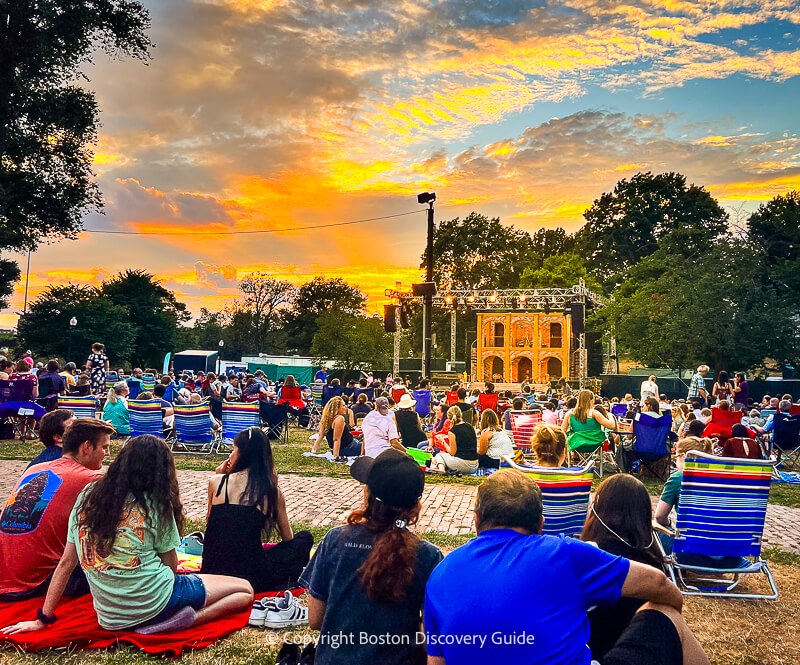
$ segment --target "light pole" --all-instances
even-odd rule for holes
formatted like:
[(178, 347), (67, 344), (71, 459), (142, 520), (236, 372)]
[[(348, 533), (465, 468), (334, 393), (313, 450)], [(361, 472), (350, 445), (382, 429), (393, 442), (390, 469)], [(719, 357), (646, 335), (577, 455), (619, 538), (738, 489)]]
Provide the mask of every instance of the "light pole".
[(68, 346), (68, 356), (65, 362), (71, 362), (71, 347), (73, 331), (77, 325), (78, 322), (76, 317), (72, 316), (69, 322)]
[(217, 375), (221, 374), (222, 370), (222, 359), (224, 343), (224, 339), (220, 339), (218, 343), (219, 350), (218, 357), (218, 366)]
[[(422, 373), (424, 378), (431, 378), (431, 353), (432, 341), (431, 337), (432, 323), (432, 301), (434, 293), (427, 289), (423, 298), (423, 362)], [(434, 261), (433, 257), (434, 233), (434, 203), (436, 199), (436, 194), (432, 192), (426, 192), (418, 195), (418, 204), (428, 204), (427, 219), (427, 235), (426, 280), (428, 287), (433, 283), (433, 269)]]

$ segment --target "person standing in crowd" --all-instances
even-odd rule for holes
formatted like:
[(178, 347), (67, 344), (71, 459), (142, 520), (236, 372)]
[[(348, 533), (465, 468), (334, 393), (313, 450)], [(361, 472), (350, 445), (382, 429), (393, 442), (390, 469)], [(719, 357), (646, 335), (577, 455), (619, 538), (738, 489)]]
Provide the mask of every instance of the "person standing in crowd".
[(39, 438), (45, 449), (27, 465), (26, 469), (36, 465), (53, 461), (63, 456), (63, 437), (66, 429), (75, 419), (74, 413), (68, 409), (56, 409), (43, 416), (39, 424)]
[[(92, 418), (75, 420), (64, 432), (61, 457), (26, 469), (4, 506), (0, 518), (0, 601), (5, 602), (43, 596), (47, 593), (53, 574), (66, 546), (69, 516), (80, 492), (90, 483), (100, 477), (103, 459), (109, 455), (110, 435), (115, 431), (108, 423)], [(88, 591), (84, 575), (77, 572), (66, 583), (66, 595), (79, 595)]]
[(361, 427), (363, 435), (363, 455), (374, 458), (384, 451), (392, 447), (404, 453), (406, 449), (399, 439), (399, 433), (396, 422), (389, 410), (389, 400), (385, 397), (378, 397), (375, 401), (375, 409), (368, 414), (361, 423)]
[(96, 395), (101, 395), (105, 390), (105, 377), (106, 373), (109, 369), (109, 360), (105, 353), (104, 343), (96, 342), (92, 345), (92, 352), (89, 356), (86, 363), (86, 370), (90, 372), (91, 390), (91, 394)]
[(749, 385), (746, 376), (743, 372), (736, 372), (734, 379), (733, 390), (733, 394), (734, 410), (741, 411), (746, 411), (749, 401)]
[(177, 554), (184, 517), (172, 454), (163, 440), (151, 435), (141, 435), (130, 440), (113, 461), (105, 475), (86, 489), (78, 498), (69, 519), (67, 543), (43, 605), (35, 621), (21, 622), (3, 630), (7, 635), (45, 629), (59, 619), (55, 613), (66, 580), (79, 564), (87, 577), (99, 625), (108, 631), (132, 630), (144, 634), (180, 630), (250, 608), (254, 592), (247, 580), (219, 575), (176, 574)]
[(658, 399), (660, 394), (655, 375), (650, 375), (647, 380), (643, 381), (640, 388), (640, 400), (643, 404), (648, 397)]
[(734, 385), (730, 382), (728, 373), (725, 371), (720, 371), (717, 380), (712, 389), (712, 396), (714, 398), (714, 404), (719, 405), (720, 402), (725, 401), (730, 401), (732, 396), (734, 393)]
[[(298, 577), (309, 560), (314, 537), (307, 531), (293, 533), (287, 512), (285, 498), (279, 487), (270, 441), (266, 434), (258, 427), (251, 427), (238, 433), (234, 439), (232, 453), (209, 481), (208, 490), (207, 528), (205, 534), (201, 574), (227, 575), (248, 580), (256, 593), (265, 591), (282, 590), (296, 586)], [(262, 546), (262, 535), (268, 541), (275, 532), (282, 540), (266, 551)]]
[[(543, 524), (541, 491), (533, 479), (518, 470), (508, 469), (491, 474), (478, 488), (475, 515), (477, 537), (450, 553), (432, 572), (426, 591), (424, 621), (428, 650), (428, 665), (473, 665), (477, 663), (525, 663), (531, 665), (590, 663), (588, 609), (601, 605), (612, 605), (623, 597), (648, 601), (635, 616), (604, 660), (603, 665), (663, 664), (710, 665), (708, 660), (680, 613), (683, 601), (680, 591), (661, 571), (638, 562), (627, 560), (575, 539), (540, 534)], [(456, 584), (455, 580), (468, 580), (467, 584)], [(520, 571), (524, 571), (524, 582), (520, 580)]]
[(704, 380), (710, 369), (708, 365), (700, 365), (697, 369), (696, 373), (692, 377), (688, 392), (687, 401), (694, 403), (694, 402), (700, 402), (702, 407), (708, 403), (708, 393)]
[[(365, 486), (364, 506), (349, 515), (346, 526), (334, 528), (326, 535), (299, 581), (309, 592), (309, 629), (321, 631), (315, 661), (319, 665), (346, 663), (350, 665), (412, 665), (425, 662), (425, 652), (417, 637), (420, 626), (426, 583), (435, 567), (442, 561), (442, 554), (434, 545), (422, 540), (411, 530), (419, 516), (425, 476), (412, 457), (389, 448), (374, 458), (363, 457), (356, 460), (350, 468), (351, 475)], [(332, 638), (338, 635), (365, 635), (369, 637), (341, 644), (336, 649)], [(397, 636), (398, 644), (369, 638), (385, 635)]]

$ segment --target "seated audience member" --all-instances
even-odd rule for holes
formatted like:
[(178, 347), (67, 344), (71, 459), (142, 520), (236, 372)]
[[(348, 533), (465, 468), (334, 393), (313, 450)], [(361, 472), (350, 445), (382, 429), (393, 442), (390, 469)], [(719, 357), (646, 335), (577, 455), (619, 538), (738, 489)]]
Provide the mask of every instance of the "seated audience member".
[(70, 394), (76, 396), (87, 396), (91, 394), (91, 380), (89, 375), (85, 373), (81, 373), (76, 380), (76, 384), (73, 390)]
[(367, 415), (372, 410), (372, 406), (369, 404), (366, 393), (362, 393), (357, 396), (356, 403), (350, 408), (357, 423), (359, 418)]
[(339, 459), (347, 457), (355, 457), (361, 455), (363, 449), (362, 444), (354, 440), (348, 420), (348, 410), (342, 397), (332, 397), (324, 407), (317, 436), (312, 447), (312, 453), (318, 453), (321, 442), (325, 439), (335, 459)]
[(580, 449), (589, 446), (601, 446), (607, 437), (603, 428), (615, 430), (615, 422), (610, 418), (602, 414), (594, 405), (594, 393), (589, 390), (581, 390), (578, 394), (576, 406), (566, 414), (561, 426), (563, 432), (567, 435), (568, 445), (571, 450)]
[[(9, 380), (17, 382), (28, 382), (29, 386), (28, 399), (32, 401), (36, 399), (39, 395), (38, 388), (38, 377), (32, 370), (32, 365), (23, 358), (16, 363), (14, 372), (10, 374)], [(21, 427), (20, 430), (20, 440), (34, 440), (36, 437), (33, 431), (35, 423), (35, 418), (28, 416), (21, 416), (19, 419)]]
[(531, 449), (536, 457), (536, 466), (557, 468), (563, 466), (566, 459), (568, 449), (566, 436), (562, 430), (551, 425), (541, 423), (535, 426), (531, 441)]
[(477, 425), (477, 415), (475, 410), (472, 405), (467, 402), (467, 390), (464, 388), (458, 388), (457, 392), (458, 400), (453, 406), (457, 406), (460, 410), (462, 415), (462, 421), (473, 427)]
[(699, 413), (698, 419), (706, 425), (710, 420), (712, 416), (712, 412), (711, 409), (706, 407), (700, 410), (700, 415)]
[(466, 403), (474, 407), (478, 402), (480, 394), (480, 389), (473, 389), (468, 395), (465, 400)]
[(732, 436), (724, 442), (722, 456), (727, 457), (751, 459), (764, 459), (760, 445), (750, 435), (748, 428), (741, 424), (734, 424), (731, 431)]
[[(50, 398), (60, 395), (65, 395), (67, 391), (67, 386), (65, 378), (59, 372), (60, 367), (59, 361), (55, 359), (50, 359), (47, 364), (44, 372), (40, 373), (37, 377), (40, 385), (39, 399)], [(49, 382), (50, 388), (45, 395), (41, 388), (42, 385), (47, 385)], [(55, 402), (52, 407), (55, 408)]]
[(700, 419), (696, 419), (688, 422), (686, 429), (686, 437), (692, 437), (703, 438), (703, 434), (706, 425)]
[[(421, 539), (410, 529), (417, 521), (421, 508), (420, 500), (424, 487), (424, 474), (413, 458), (389, 448), (375, 458), (363, 457), (355, 461), (350, 469), (351, 475), (366, 486), (363, 507), (351, 513), (345, 526), (332, 529), (325, 537), (299, 581), (309, 592), (309, 629), (321, 631), (315, 662), (360, 665), (425, 663), (424, 648), (416, 638), (420, 628), (426, 583), (432, 571), (442, 559), (442, 554), (436, 547)], [(349, 634), (367, 636), (339, 645), (333, 641), (336, 637)], [(392, 636), (398, 642), (378, 639), (383, 636)]]
[(0, 380), (9, 380), (10, 375), (13, 371), (15, 364), (14, 362), (3, 357), (0, 361)]
[(448, 437), (448, 441), (443, 444), (444, 451), (436, 454), (431, 463), (430, 470), (437, 473), (455, 473), (467, 475), (472, 475), (476, 473), (478, 465), (477, 438), (475, 428), (470, 424), (463, 422), (460, 408), (456, 406), (451, 406), (446, 415), (452, 424)]
[(511, 418), (511, 411), (520, 411), (524, 409), (528, 406), (525, 400), (521, 397), (517, 397), (513, 399), (511, 409), (507, 409), (503, 414), (503, 428), (509, 431), (512, 431)]
[(114, 460), (105, 475), (81, 494), (70, 516), (67, 544), (37, 620), (19, 623), (3, 630), (8, 634), (44, 629), (57, 621), (56, 610), (66, 578), (80, 565), (86, 575), (100, 627), (113, 631), (132, 629), (144, 634), (183, 629), (247, 609), (254, 598), (252, 588), (246, 580), (226, 576), (176, 575), (177, 554), (184, 518), (172, 454), (164, 441), (152, 435), (142, 435), (131, 439)]
[(259, 382), (255, 377), (251, 377), (246, 380), (244, 389), (242, 390), (241, 399), (242, 401), (251, 403), (263, 400), (268, 399), (268, 393), (263, 383)]
[[(248, 580), (256, 592), (288, 589), (297, 586), (298, 577), (309, 560), (314, 537), (307, 530), (293, 534), (287, 513), (285, 499), (279, 488), (270, 441), (262, 429), (251, 427), (235, 435), (231, 456), (217, 468), (217, 473), (209, 481), (208, 491), (207, 528), (205, 534), (201, 574), (227, 575)], [(262, 534), (267, 543), (274, 532), (281, 537), (281, 542), (267, 550), (262, 548)]]
[(368, 414), (361, 423), (361, 428), (363, 436), (363, 454), (372, 458), (376, 457), (382, 452), (390, 448), (394, 448), (404, 453), (406, 449), (400, 442), (397, 424), (389, 409), (390, 403), (387, 397), (378, 397), (375, 401), (375, 409)]
[(657, 398), (649, 397), (643, 401), (643, 408), (641, 412), (642, 415), (647, 415), (655, 418), (659, 418), (662, 415), (660, 409), (660, 404)]
[(117, 434), (123, 436), (129, 436), (131, 432), (130, 425), (130, 419), (127, 402), (127, 398), (130, 391), (126, 381), (117, 381), (108, 392), (105, 404), (103, 410), (103, 419), (110, 422), (115, 429)]
[(41, 418), (39, 426), (39, 439), (45, 446), (44, 450), (28, 464), (27, 469), (35, 465), (53, 461), (62, 457), (63, 436), (66, 429), (75, 419), (74, 413), (67, 409), (57, 409), (46, 414)]
[[(662, 558), (655, 542), (655, 535), (652, 529), (652, 504), (646, 487), (636, 478), (627, 474), (618, 474), (605, 479), (597, 489), (580, 540), (593, 543), (606, 552), (648, 565), (664, 572)], [(589, 643), (593, 658), (602, 662), (607, 652), (613, 647), (644, 601), (633, 598), (622, 598), (612, 606), (600, 606), (588, 611), (591, 635)]]
[[(433, 572), (427, 584), (424, 615), (429, 665), (473, 665), (477, 663), (524, 663), (528, 665), (589, 664), (591, 657), (589, 649), (590, 627), (586, 612), (594, 606), (613, 605), (622, 597), (647, 600), (603, 660), (603, 665), (663, 664), (708, 665), (708, 660), (680, 614), (683, 595), (664, 573), (648, 565), (610, 554), (594, 546), (569, 538), (540, 535), (543, 523), (541, 492), (532, 478), (514, 469), (497, 471), (478, 487), (475, 515), (477, 537), (449, 554)], [(454, 584), (454, 580), (469, 580), (469, 584)], [(525, 570), (524, 583), (518, 576)]]
[(499, 468), (502, 457), (510, 459), (514, 456), (513, 442), (507, 430), (501, 427), (499, 418), (493, 409), (486, 409), (481, 413), (480, 436), (477, 447), (478, 459), (480, 468)]
[(394, 415), (402, 444), (407, 448), (418, 448), (420, 444), (428, 444), (428, 437), (422, 430), (422, 425), (420, 417), (415, 410), (416, 402), (410, 394), (406, 393), (401, 397)]
[(308, 425), (308, 409), (302, 398), (302, 391), (300, 387), (297, 383), (294, 376), (290, 374), (286, 378), (282, 387), (278, 394), (278, 404), (287, 404), (289, 411), (293, 413), (297, 416), (299, 424), (304, 427)]
[[(74, 421), (65, 431), (62, 442), (62, 456), (50, 462), (36, 465), (26, 469), (0, 514), (0, 601), (24, 599), (45, 595), (56, 567), (67, 543), (68, 520), (77, 498), (86, 485), (97, 479), (103, 460), (109, 454), (109, 438), (114, 430), (109, 424), (97, 419), (86, 418)], [(85, 578), (78, 572), (68, 580), (65, 593), (75, 595), (87, 592)]]
[(166, 386), (159, 384), (155, 386), (153, 393), (153, 397), (159, 400), (161, 404), (163, 421), (165, 429), (172, 429), (174, 422), (174, 408), (172, 404), (164, 398), (166, 391)]
[[(222, 426), (221, 421), (217, 419), (211, 411), (209, 411), (209, 417), (212, 430), (219, 430)], [(203, 400), (202, 396), (198, 393), (191, 393), (189, 400), (189, 405), (195, 405), (202, 404)]]
[[(792, 405), (790, 400), (781, 400), (777, 405), (776, 413), (790, 414)], [(768, 418), (763, 428), (763, 433), (771, 433), (774, 429), (775, 414), (771, 414)]]
[(548, 401), (542, 405), (542, 421), (547, 424), (557, 426), (559, 422), (557, 410), (558, 407), (556, 403), (552, 401)]
[[(690, 423), (697, 420), (695, 413), (690, 411), (685, 414), (683, 423), (680, 426), (677, 431), (678, 440), (679, 439), (688, 437), (688, 430)], [(704, 426), (701, 422), (701, 429), (702, 427), (704, 430)]]

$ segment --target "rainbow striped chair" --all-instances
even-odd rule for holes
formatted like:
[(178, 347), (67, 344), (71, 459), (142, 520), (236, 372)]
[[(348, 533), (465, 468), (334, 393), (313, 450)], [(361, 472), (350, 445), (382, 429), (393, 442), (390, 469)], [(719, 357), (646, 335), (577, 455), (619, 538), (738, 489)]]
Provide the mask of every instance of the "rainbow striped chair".
[(200, 454), (211, 454), (215, 449), (217, 442), (215, 438), (211, 423), (210, 403), (187, 405), (174, 405), (175, 425), (175, 438), (172, 444), (172, 451), (177, 454), (187, 453)]
[[(767, 563), (761, 557), (762, 537), (765, 521), (772, 470), (771, 461), (716, 457), (696, 451), (688, 452), (685, 462), (675, 528), (672, 555), (665, 558), (670, 575), (685, 595), (694, 595), (756, 599), (777, 599), (778, 591)], [(679, 562), (682, 555), (695, 555), (740, 558), (742, 565), (731, 568), (706, 567)], [(769, 583), (770, 593), (752, 593), (735, 591), (744, 574), (763, 574)], [(702, 577), (713, 573), (711, 578)]]
[(76, 418), (93, 418), (97, 417), (98, 401), (95, 396), (87, 396), (83, 397), (75, 396), (58, 396), (57, 409), (67, 409), (72, 411)]
[(105, 386), (106, 390), (110, 389), (120, 380), (117, 371), (107, 371), (105, 377)]
[(246, 403), (248, 402), (231, 402), (223, 401), (222, 408), (222, 417), (223, 437), (225, 441), (231, 440), (240, 432), (250, 427), (260, 427), (260, 408), (258, 402)]
[(594, 462), (590, 461), (586, 466), (577, 468), (561, 468), (529, 467), (518, 465), (511, 459), (502, 457), (503, 468), (514, 468), (532, 476), (542, 493), (544, 524), (542, 533), (548, 535), (564, 535), (578, 538), (583, 528), (588, 510), (592, 484)]
[(153, 392), (157, 382), (156, 377), (153, 373), (144, 373), (141, 378), (142, 383), (141, 390), (144, 392)]
[(515, 448), (524, 452), (530, 452), (531, 448), (531, 439), (535, 426), (543, 421), (541, 412), (525, 411), (511, 411), (509, 416), (512, 429), (513, 440)]
[(161, 403), (159, 399), (142, 400), (132, 400), (128, 402), (128, 408), (130, 420), (131, 433), (131, 437), (138, 436), (144, 434), (150, 434), (161, 438), (165, 438)]

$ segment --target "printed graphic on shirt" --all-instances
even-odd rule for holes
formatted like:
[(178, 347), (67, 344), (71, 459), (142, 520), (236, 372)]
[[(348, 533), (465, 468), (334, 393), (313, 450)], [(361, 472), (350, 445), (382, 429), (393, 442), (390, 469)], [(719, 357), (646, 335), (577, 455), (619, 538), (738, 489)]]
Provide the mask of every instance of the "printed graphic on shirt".
[(63, 482), (61, 478), (52, 471), (48, 470), (31, 474), (23, 479), (17, 489), (12, 493), (5, 505), (0, 518), (0, 532), (11, 535), (18, 535), (32, 533), (37, 529), (48, 506), (53, 497)]
[(79, 538), (81, 545), (81, 566), (85, 569), (90, 569), (102, 572), (112, 569), (135, 569), (142, 564), (137, 552), (143, 548), (145, 537), (145, 516), (138, 506), (134, 506), (125, 510), (118, 526), (115, 539), (110, 550), (89, 540), (87, 528), (83, 526), (79, 527)]

